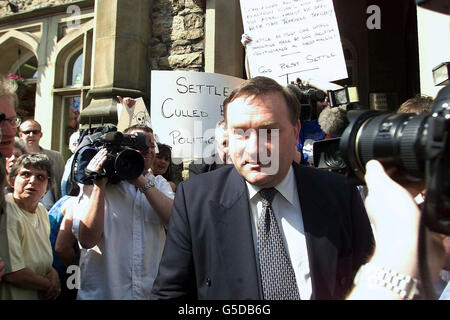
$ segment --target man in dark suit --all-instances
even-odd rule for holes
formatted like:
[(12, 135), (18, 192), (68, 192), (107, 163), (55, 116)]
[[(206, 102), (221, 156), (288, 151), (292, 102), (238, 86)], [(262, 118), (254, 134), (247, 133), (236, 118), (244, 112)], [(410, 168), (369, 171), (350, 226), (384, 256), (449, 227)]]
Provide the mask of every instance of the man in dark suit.
[(234, 166), (229, 166), (194, 177), (180, 184), (174, 202), (165, 246), (158, 274), (152, 290), (153, 298), (241, 299), (343, 299), (352, 287), (352, 280), (360, 265), (364, 264), (372, 252), (373, 238), (368, 218), (357, 190), (347, 182), (343, 176), (297, 165), (294, 161), (296, 145), (300, 128), (298, 101), (288, 90), (269, 78), (255, 76), (233, 91), (224, 102), (224, 112), (229, 141), (229, 153)]

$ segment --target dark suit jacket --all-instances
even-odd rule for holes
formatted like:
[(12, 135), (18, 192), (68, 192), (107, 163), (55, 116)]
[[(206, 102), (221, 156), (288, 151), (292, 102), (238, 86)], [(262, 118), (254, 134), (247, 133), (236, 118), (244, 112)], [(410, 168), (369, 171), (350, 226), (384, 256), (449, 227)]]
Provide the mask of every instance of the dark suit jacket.
[[(158, 299), (173, 298), (237, 300), (244, 299), (262, 299), (261, 288), (252, 233), (252, 224), (248, 196), (244, 180), (232, 166), (227, 166), (220, 169), (191, 178), (179, 185), (174, 202), (165, 246), (157, 277), (152, 290), (153, 297)], [(352, 285), (353, 277), (361, 264), (365, 263), (372, 252), (373, 236), (365, 209), (356, 188), (348, 183), (344, 176), (298, 165), (293, 162), (293, 168), (297, 183), (304, 224), (312, 282), (312, 299), (344, 299)]]

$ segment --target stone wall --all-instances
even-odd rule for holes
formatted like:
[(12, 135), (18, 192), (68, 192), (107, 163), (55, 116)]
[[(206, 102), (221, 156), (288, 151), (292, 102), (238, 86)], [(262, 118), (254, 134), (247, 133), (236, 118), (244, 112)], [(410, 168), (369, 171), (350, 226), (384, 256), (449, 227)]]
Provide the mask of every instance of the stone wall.
[[(17, 4), (19, 9), (19, 13), (30, 11), (37, 9), (46, 7), (50, 7), (64, 4), (73, 2), (77, 2), (80, 0), (14, 0), (9, 0), (9, 2)], [(0, 18), (14, 14), (11, 10), (9, 6), (7, 1), (2, 1), (0, 4)]]
[(152, 16), (151, 62), (151, 69), (156, 70), (187, 70), (204, 71), (204, 39), (205, 31), (204, 27), (205, 19), (204, 9), (201, 1), (187, 0), (154, 0)]

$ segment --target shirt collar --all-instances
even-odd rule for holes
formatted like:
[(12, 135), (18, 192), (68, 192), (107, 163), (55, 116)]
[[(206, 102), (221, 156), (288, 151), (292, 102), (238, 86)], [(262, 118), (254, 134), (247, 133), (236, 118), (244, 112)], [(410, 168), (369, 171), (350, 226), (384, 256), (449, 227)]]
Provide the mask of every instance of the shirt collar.
[[(294, 198), (297, 189), (296, 187), (294, 173), (291, 165), (287, 174), (281, 182), (277, 185), (275, 187), (280, 194), (290, 203), (295, 206)], [(246, 183), (250, 201), (262, 188), (254, 185), (246, 181)]]

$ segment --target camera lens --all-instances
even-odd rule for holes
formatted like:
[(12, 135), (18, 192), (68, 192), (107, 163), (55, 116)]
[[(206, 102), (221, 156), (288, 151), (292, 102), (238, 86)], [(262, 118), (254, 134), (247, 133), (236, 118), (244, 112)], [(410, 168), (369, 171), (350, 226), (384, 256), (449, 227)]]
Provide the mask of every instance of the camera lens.
[(137, 178), (141, 175), (144, 170), (144, 160), (141, 154), (135, 150), (131, 149), (125, 149), (117, 154), (114, 164), (115, 170), (118, 176), (126, 180), (133, 180)]
[(372, 159), (377, 159), (388, 169), (392, 167), (396, 167), (406, 180), (412, 180), (424, 177), (424, 163), (425, 158), (424, 153), (427, 128), (426, 122), (428, 115), (385, 113), (374, 111), (353, 110), (348, 113), (350, 123), (342, 135), (340, 145), (340, 149), (345, 161), (354, 174), (362, 181), (364, 181), (365, 166), (368, 161)]
[(325, 151), (324, 156), (324, 161), (328, 168), (343, 168), (345, 167), (345, 163), (343, 159), (340, 151), (337, 144), (333, 144), (329, 146), (328, 150)]

